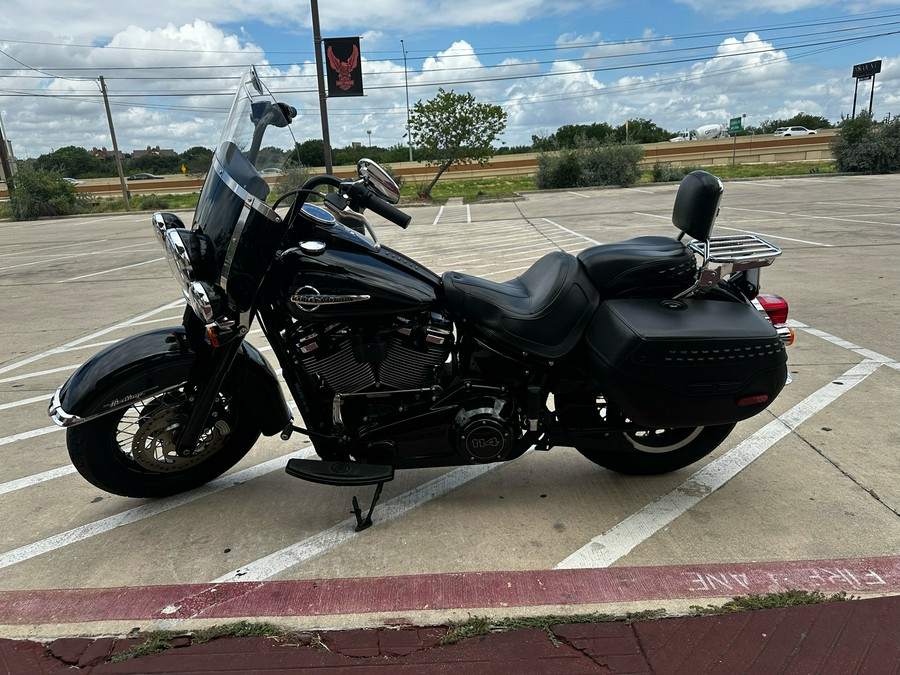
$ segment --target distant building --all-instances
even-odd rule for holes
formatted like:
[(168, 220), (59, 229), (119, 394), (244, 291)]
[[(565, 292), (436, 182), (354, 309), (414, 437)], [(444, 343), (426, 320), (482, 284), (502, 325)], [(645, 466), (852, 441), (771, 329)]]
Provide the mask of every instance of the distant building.
[(132, 159), (137, 159), (149, 155), (163, 157), (176, 157), (177, 153), (172, 149), (161, 149), (159, 145), (155, 147), (147, 146), (145, 150), (134, 150), (132, 154)]
[[(114, 153), (105, 147), (100, 148), (92, 147), (91, 154), (95, 157), (99, 159), (104, 160), (114, 157)], [(121, 151), (119, 151), (119, 155), (120, 159), (124, 157)]]

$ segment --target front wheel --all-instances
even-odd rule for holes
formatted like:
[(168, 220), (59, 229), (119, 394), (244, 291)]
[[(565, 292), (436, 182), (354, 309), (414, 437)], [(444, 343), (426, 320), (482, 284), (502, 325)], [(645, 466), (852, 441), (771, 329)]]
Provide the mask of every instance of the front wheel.
[(176, 438), (188, 417), (189, 405), (182, 387), (140, 400), (133, 401), (129, 407), (102, 416), (68, 429), (67, 444), (71, 461), (81, 475), (92, 484), (108, 492), (127, 497), (148, 498), (172, 495), (198, 487), (223, 473), (239, 461), (252, 447), (261, 433), (250, 415), (241, 409), (240, 400), (230, 391), (227, 382), (219, 393), (197, 444), (190, 452), (179, 454), (176, 450)]
[[(736, 426), (732, 424), (675, 428), (664, 428), (605, 433), (603, 439), (604, 449), (589, 449), (576, 447), (579, 453), (594, 463), (615, 472), (632, 475), (654, 475), (668, 473), (685, 467), (707, 456), (723, 442)], [(606, 422), (607, 406), (602, 397), (579, 395), (573, 398), (557, 399), (557, 413), (561, 422), (573, 427), (601, 428)]]

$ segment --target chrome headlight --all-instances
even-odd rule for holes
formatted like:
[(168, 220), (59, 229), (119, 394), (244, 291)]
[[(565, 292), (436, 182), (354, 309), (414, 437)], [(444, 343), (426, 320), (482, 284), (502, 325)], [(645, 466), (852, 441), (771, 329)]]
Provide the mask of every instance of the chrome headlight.
[(216, 273), (215, 249), (208, 237), (199, 231), (182, 228), (174, 228), (165, 231), (162, 237), (163, 244), (170, 269), (178, 282), (185, 287), (195, 281), (214, 281)]
[(167, 264), (182, 290), (183, 296), (197, 316), (207, 324), (213, 322), (225, 304), (223, 296), (213, 283), (216, 273), (215, 249), (208, 237), (199, 231), (182, 228), (172, 228), (159, 232), (165, 251)]

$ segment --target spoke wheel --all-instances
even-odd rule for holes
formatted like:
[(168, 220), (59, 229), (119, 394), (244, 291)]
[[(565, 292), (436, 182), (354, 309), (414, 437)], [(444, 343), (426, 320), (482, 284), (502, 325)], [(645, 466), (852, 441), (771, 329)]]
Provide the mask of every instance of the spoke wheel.
[[(181, 387), (149, 398), (133, 401), (128, 408), (110, 413), (70, 428), (67, 433), (67, 443), (71, 460), (81, 475), (94, 485), (111, 493), (132, 497), (158, 497), (180, 493), (200, 486), (232, 467), (252, 448), (260, 433), (251, 416), (241, 409), (241, 402), (224, 385), (216, 400), (196, 446), (180, 454), (176, 448), (176, 440), (188, 418), (189, 404)], [(104, 403), (98, 400), (97, 408)]]

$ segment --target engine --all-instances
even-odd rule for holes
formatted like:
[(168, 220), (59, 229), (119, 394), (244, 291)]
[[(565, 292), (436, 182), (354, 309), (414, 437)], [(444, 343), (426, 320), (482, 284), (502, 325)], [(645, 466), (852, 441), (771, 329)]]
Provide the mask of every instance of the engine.
[(450, 437), (455, 443), (457, 452), (475, 463), (491, 462), (506, 459), (519, 437), (520, 433), (514, 404), (510, 400), (489, 396), (477, 396), (467, 400), (460, 408), (451, 427)]
[(374, 327), (354, 327), (344, 324), (307, 324), (300, 327), (292, 337), (299, 363), (306, 375), (315, 379), (320, 388), (324, 387), (332, 394), (344, 395), (365, 392), (378, 392), (427, 388), (438, 382), (440, 373), (448, 359), (453, 345), (452, 323), (441, 314), (429, 313), (420, 316), (397, 318), (391, 325)]

